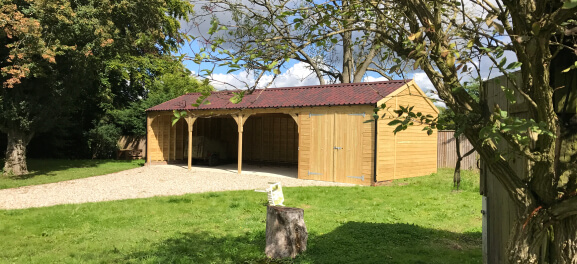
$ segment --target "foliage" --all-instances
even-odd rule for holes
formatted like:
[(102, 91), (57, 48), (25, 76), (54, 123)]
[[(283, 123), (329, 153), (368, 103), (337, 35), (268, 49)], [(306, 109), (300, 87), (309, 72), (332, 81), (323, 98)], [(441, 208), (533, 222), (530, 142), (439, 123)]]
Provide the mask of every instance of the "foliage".
[[(200, 10), (193, 20), (197, 31), (202, 35), (196, 37), (203, 46), (199, 53), (189, 56), (197, 63), (212, 62), (229, 69), (228, 73), (244, 69), (254, 71), (257, 82), (268, 72), (275, 76), (280, 74), (280, 70), (292, 60), (305, 63), (315, 75), (322, 85), (327, 81), (344, 83), (361, 82), (366, 73), (370, 72), (391, 79), (392, 72), (388, 72), (388, 65), (392, 61), (388, 53), (382, 51), (379, 39), (382, 33), (358, 30), (355, 25), (355, 15), (367, 11), (353, 1), (334, 1), (319, 5), (312, 1), (303, 1), (297, 2), (288, 0), (272, 1), (261, 1), (251, 0), (242, 2), (219, 0), (204, 3), (200, 2)], [(247, 83), (247, 88), (255, 88)], [(208, 76), (212, 70), (206, 70)]]
[(169, 68), (149, 85), (143, 99), (130, 102), (123, 106), (109, 110), (106, 117), (109, 119), (106, 123), (113, 124), (121, 129), (121, 134), (127, 136), (145, 137), (146, 133), (146, 119), (145, 110), (154, 106), (188, 93), (195, 92), (209, 92), (214, 89), (209, 85), (207, 79), (200, 81), (193, 77), (189, 71), (183, 67), (181, 61), (175, 61), (175, 65)]
[[(26, 262), (143, 263), (275, 263), (264, 256), (266, 208), (262, 205), (266, 198), (265, 194), (248, 191), (202, 193), (176, 196), (59, 206), (32, 209), (0, 211), (0, 216), (3, 220), (0, 226), (0, 262), (22, 263)], [(303, 187), (283, 188), (286, 205), (304, 209), (309, 238), (307, 251), (290, 263), (481, 263), (481, 198), (478, 194), (478, 174), (466, 172), (462, 192), (451, 192), (448, 186), (450, 170), (440, 170), (438, 174), (397, 181), (390, 186), (370, 187)]]
[(103, 124), (99, 124), (93, 129), (88, 132), (88, 144), (93, 154), (92, 158), (107, 159), (116, 158), (116, 154), (119, 149), (118, 144), (121, 134), (120, 130), (115, 126), (111, 124)]
[[(303, 43), (332, 39), (333, 32), (321, 30), (335, 21), (347, 22), (341, 32), (362, 32), (359, 36), (360, 41), (372, 41), (374, 35), (381, 52), (392, 59), (394, 64), (389, 71), (411, 68), (424, 71), (434, 86), (439, 96), (457, 117), (470, 118), (471, 122), (462, 127), (462, 132), (473, 145), (514, 203), (517, 220), (511, 230), (507, 259), (513, 263), (534, 263), (541, 260), (553, 263), (574, 263), (577, 244), (571, 244), (577, 237), (577, 227), (571, 224), (577, 221), (577, 154), (575, 150), (577, 122), (576, 109), (569, 111), (556, 109), (555, 105), (560, 103), (556, 95), (575, 82), (562, 83), (557, 81), (574, 79), (574, 66), (577, 59), (577, 25), (575, 0), (549, 1), (522, 0), (514, 1), (501, 0), (493, 1), (347, 1), (348, 7), (344, 8), (311, 0), (303, 0), (290, 12), (285, 12), (285, 6), (293, 2), (262, 2), (270, 7), (272, 23), (264, 24), (263, 29), (279, 25), (276, 21), (288, 20), (280, 30), (303, 36)], [(505, 106), (489, 105), (468, 92), (465, 81), (486, 76), (488, 71), (503, 74), (507, 82), (501, 86), (510, 104), (526, 108), (525, 117), (506, 112)], [(400, 119), (394, 124), (402, 130), (416, 119), (423, 121), (408, 105), (399, 111)], [(254, 49), (252, 53), (262, 66), (274, 67), (283, 61), (286, 57), (260, 56), (267, 54)], [(278, 34), (280, 39), (271, 38), (276, 50), (291, 50), (291, 43), (284, 40), (284, 34)], [(512, 154), (528, 161), (523, 170), (519, 170), (507, 161)], [(236, 53), (225, 49), (220, 56), (235, 60)], [(303, 14), (313, 17), (294, 21)], [(304, 32), (299, 31), (302, 25), (306, 25)], [(481, 68), (489, 63), (490, 69)], [(569, 242), (571, 250), (565, 247)]]
[(15, 188), (25, 186), (37, 185), (64, 181), (108, 174), (139, 167), (144, 164), (144, 160), (134, 160), (130, 161), (116, 160), (81, 160), (59, 159), (29, 159), (29, 166), (30, 174), (23, 176), (16, 176), (0, 178), (0, 189)]
[[(0, 57), (9, 59), (0, 61), (2, 72), (0, 80), (8, 88), (0, 90), (0, 131), (7, 133), (9, 137), (26, 138), (22, 142), (24, 147), (35, 134), (50, 131), (57, 125), (59, 120), (70, 120), (78, 117), (81, 128), (88, 129), (94, 119), (103, 111), (136, 99), (143, 94), (144, 88), (158, 75), (157, 64), (164, 56), (171, 54), (188, 38), (179, 31), (180, 20), (186, 20), (192, 11), (192, 5), (183, 1), (142, 0), (134, 1), (110, 0), (57, 1), (2, 0), (1, 18), (6, 18), (4, 30), (0, 34)], [(25, 163), (25, 157), (20, 157), (18, 162), (6, 162), (6, 164)]]

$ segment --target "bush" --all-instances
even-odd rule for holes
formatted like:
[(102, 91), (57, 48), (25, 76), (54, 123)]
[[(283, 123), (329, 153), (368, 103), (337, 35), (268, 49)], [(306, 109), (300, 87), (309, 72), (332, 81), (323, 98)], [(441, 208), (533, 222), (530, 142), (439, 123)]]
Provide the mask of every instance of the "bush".
[(92, 158), (105, 159), (116, 158), (117, 151), (119, 150), (118, 144), (121, 134), (121, 130), (113, 124), (101, 123), (89, 131), (88, 140), (89, 147), (92, 154)]

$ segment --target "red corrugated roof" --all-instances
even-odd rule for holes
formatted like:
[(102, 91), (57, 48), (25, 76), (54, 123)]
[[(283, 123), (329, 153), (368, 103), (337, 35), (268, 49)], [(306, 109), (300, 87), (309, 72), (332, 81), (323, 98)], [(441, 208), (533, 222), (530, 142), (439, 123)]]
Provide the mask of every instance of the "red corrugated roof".
[(375, 104), (380, 100), (406, 84), (410, 80), (393, 81), (354, 83), (308, 86), (296, 87), (258, 89), (249, 95), (245, 95), (242, 101), (237, 104), (232, 103), (229, 99), (234, 96), (232, 91), (218, 91), (214, 92), (208, 98), (209, 104), (202, 105), (198, 107), (192, 107), (201, 93), (190, 93), (168, 101), (148, 109), (146, 111), (187, 110), (225, 109), (268, 108), (280, 108), (299, 107), (322, 106), (355, 105), (360, 105)]

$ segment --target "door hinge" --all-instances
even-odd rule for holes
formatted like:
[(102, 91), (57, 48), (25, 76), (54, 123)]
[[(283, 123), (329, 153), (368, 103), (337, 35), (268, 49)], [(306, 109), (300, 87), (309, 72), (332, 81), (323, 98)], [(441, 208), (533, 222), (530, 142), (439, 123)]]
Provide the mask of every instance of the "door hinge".
[(360, 179), (362, 181), (364, 181), (364, 176), (363, 175), (361, 176), (348, 176), (346, 177), (351, 178)]
[(361, 116), (365, 117), (366, 114), (364, 112), (362, 113), (358, 113), (350, 114), (348, 115), (355, 116)]
[(342, 147), (336, 147), (335, 145), (334, 149), (339, 150), (344, 148)]
[(317, 114), (309, 113), (309, 118), (313, 116), (322, 116), (325, 114)]
[(319, 173), (308, 171), (308, 175), (321, 175), (323, 174)]

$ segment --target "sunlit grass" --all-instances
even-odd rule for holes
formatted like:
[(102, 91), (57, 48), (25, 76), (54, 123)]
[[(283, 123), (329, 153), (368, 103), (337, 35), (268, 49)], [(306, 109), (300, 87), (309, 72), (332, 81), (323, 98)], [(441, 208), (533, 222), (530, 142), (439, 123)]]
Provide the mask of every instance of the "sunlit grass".
[[(72, 205), (62, 205), (46, 208), (0, 211), (0, 262), (7, 263), (269, 263), (264, 254), (265, 238), (266, 194), (249, 191), (234, 191)], [(462, 191), (452, 192), (452, 174), (450, 170), (440, 170), (436, 175), (395, 181), (391, 186), (371, 187), (310, 187), (284, 188), (285, 205), (304, 208), (309, 237), (307, 251), (295, 259), (293, 263), (481, 263), (481, 198), (478, 194), (478, 174), (464, 172)]]
[[(12, 188), (31, 185), (35, 185), (69, 180), (107, 174), (121, 171), (142, 166), (145, 160), (135, 160), (131, 161), (117, 160), (75, 160), (53, 159), (29, 159), (28, 164), (29, 174), (20, 176), (0, 175), (0, 189)], [(4, 165), (3, 160), (0, 160), (0, 168)]]

